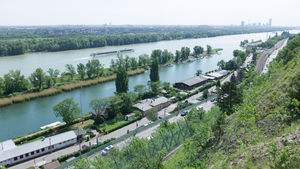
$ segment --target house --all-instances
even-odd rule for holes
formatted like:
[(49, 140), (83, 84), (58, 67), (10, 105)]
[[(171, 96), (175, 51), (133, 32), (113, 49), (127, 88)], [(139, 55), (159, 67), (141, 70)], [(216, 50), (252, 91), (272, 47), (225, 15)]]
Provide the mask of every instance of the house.
[(92, 117), (91, 115), (92, 119), (95, 119), (97, 115), (102, 115), (103, 117), (106, 113), (107, 115), (107, 109), (102, 109), (104, 110), (94, 111), (92, 113)]
[(204, 84), (206, 84), (210, 79), (204, 76), (196, 76), (189, 78), (179, 82), (175, 83), (174, 87), (179, 88), (177, 89), (187, 90), (191, 90), (203, 85)]
[(230, 72), (227, 70), (218, 70), (220, 71), (213, 72), (206, 75), (206, 76), (211, 77), (215, 80), (221, 79), (221, 78), (225, 76)]
[(133, 107), (143, 112), (143, 114), (145, 114), (149, 112), (154, 109), (159, 110), (160, 110), (170, 105), (170, 101), (166, 97), (160, 96), (156, 96), (156, 97), (148, 99), (145, 99), (136, 104), (133, 105)]
[(70, 131), (49, 137), (36, 141), (22, 145), (18, 146), (15, 145), (12, 140), (10, 140), (0, 143), (1, 147), (0, 152), (0, 166), (8, 166), (16, 164), (36, 157), (68, 146), (75, 144), (77, 141), (77, 137), (74, 131)]

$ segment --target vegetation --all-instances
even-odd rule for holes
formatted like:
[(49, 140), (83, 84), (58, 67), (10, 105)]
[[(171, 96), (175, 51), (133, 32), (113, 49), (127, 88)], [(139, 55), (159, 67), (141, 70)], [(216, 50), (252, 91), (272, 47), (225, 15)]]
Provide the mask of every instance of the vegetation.
[(54, 106), (53, 109), (54, 112), (56, 117), (62, 117), (63, 121), (67, 123), (67, 124), (71, 124), (80, 114), (81, 112), (79, 106), (78, 108), (78, 104), (73, 101), (73, 98), (70, 98), (66, 99)]
[[(299, 98), (300, 53), (299, 48), (300, 37), (294, 37), (269, 66), (269, 71), (263, 75), (259, 75), (251, 70), (242, 76), (234, 82), (228, 82), (221, 86), (219, 98), (217, 102), (220, 108), (216, 107), (210, 111), (217, 112), (218, 116), (210, 116), (210, 120), (203, 120), (209, 123), (204, 125), (198, 122), (194, 122), (190, 125), (196, 130), (196, 134), (190, 139), (184, 142), (183, 147), (178, 150), (172, 157), (168, 158), (165, 164), (164, 168), (268, 168), (299, 168), (298, 164), (300, 160), (299, 147), (299, 143), (295, 138), (299, 137)], [(224, 93), (224, 91), (232, 91), (242, 90), (243, 95), (231, 95), (240, 97), (240, 102), (230, 105), (230, 92)], [(227, 106), (224, 107), (224, 100), (219, 99), (228, 99)], [(193, 117), (190, 119), (202, 119), (198, 118)]]
[(26, 52), (39, 52), (46, 51), (50, 52), (59, 51), (79, 49), (100, 47), (131, 44), (140, 43), (155, 42), (163, 40), (168, 40), (192, 38), (212, 37), (216, 36), (225, 35), (245, 33), (262, 32), (280, 30), (284, 28), (238, 28), (226, 27), (218, 28), (206, 26), (162, 26), (138, 26), (140, 27), (132, 26), (119, 26), (121, 27), (99, 26), (88, 27), (82, 26), (70, 26), (48, 27), (31, 27), (20, 27), (16, 28), (10, 27), (0, 27), (0, 56), (20, 55)]

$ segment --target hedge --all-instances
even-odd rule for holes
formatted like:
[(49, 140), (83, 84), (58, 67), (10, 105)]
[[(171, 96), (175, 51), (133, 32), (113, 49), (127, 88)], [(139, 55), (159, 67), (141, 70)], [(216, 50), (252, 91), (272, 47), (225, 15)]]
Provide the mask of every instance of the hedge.
[[(76, 151), (72, 153), (61, 156), (56, 159), (60, 162), (60, 163), (65, 161), (71, 157), (76, 157), (80, 156), (80, 150)], [(97, 144), (99, 145), (94, 145), (89, 148), (91, 149), (83, 149), (81, 150), (81, 154), (83, 154), (94, 149), (96, 149), (96, 148), (108, 143), (114, 140), (115, 140), (115, 138), (111, 138), (111, 139), (106, 140), (100, 143)]]

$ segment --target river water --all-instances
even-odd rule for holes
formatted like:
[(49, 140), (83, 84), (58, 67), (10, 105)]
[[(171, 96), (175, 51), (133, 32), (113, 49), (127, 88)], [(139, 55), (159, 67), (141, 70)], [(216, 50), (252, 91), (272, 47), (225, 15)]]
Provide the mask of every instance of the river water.
[[(72, 64), (75, 66), (79, 63), (85, 63), (90, 59), (89, 55), (93, 52), (98, 51), (103, 51), (120, 50), (126, 48), (132, 48), (136, 52), (127, 54), (131, 57), (136, 57), (145, 53), (150, 55), (152, 50), (157, 49), (165, 49), (174, 52), (184, 46), (190, 47), (192, 49), (195, 45), (199, 45), (203, 46), (210, 45), (214, 48), (224, 48), (220, 55), (216, 54), (195, 62), (175, 65), (171, 67), (160, 67), (160, 81), (174, 83), (195, 75), (196, 70), (200, 69), (204, 72), (216, 69), (218, 61), (223, 60), (227, 61), (233, 58), (232, 51), (235, 49), (240, 49), (239, 45), (241, 41), (246, 39), (250, 40), (266, 40), (269, 36), (273, 36), (275, 33), (256, 33), (254, 34), (249, 34), (222, 36), (209, 38), (164, 41), (152, 43), (137, 44), (122, 46), (115, 46), (100, 48), (77, 50), (49, 53), (50, 52), (40, 53), (34, 53), (17, 56), (5, 57), (0, 57), (0, 77), (11, 69), (21, 69), (22, 73), (28, 76), (35, 68), (40, 67), (46, 70), (50, 67), (64, 71), (64, 64)], [(52, 110), (52, 107), (66, 98), (74, 97), (74, 100), (82, 105), (82, 109), (85, 113), (91, 110), (88, 103), (93, 99), (107, 97), (115, 94), (115, 84), (113, 80), (105, 83), (53, 96), (37, 99), (29, 102), (21, 103), (2, 108), (0, 108), (0, 141), (6, 140), (18, 135), (22, 135), (37, 130), (42, 126), (57, 121), (62, 121), (61, 118), (56, 118)], [(140, 84), (146, 85), (149, 80), (149, 72), (129, 77), (129, 87), (131, 91), (135, 85)], [(97, 58), (106, 66), (109, 66), (110, 60), (117, 57), (114, 55)]]

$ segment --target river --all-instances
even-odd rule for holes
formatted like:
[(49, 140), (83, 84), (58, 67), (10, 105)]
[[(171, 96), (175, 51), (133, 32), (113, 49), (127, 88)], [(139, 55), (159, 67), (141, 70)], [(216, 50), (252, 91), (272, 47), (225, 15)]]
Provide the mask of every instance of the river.
[[(203, 46), (210, 45), (214, 48), (223, 48), (220, 54), (213, 55), (195, 62), (176, 65), (169, 67), (160, 67), (160, 81), (173, 83), (185, 79), (194, 75), (197, 69), (201, 69), (205, 72), (216, 69), (218, 61), (223, 60), (227, 61), (233, 58), (232, 51), (235, 49), (240, 49), (239, 45), (241, 41), (246, 39), (250, 40), (265, 40), (270, 36), (274, 35), (274, 33), (256, 33), (254, 34), (249, 34), (222, 36), (209, 38), (164, 41), (152, 43), (137, 44), (121, 46), (113, 46), (109, 47), (88, 49), (57, 52), (32, 53), (18, 56), (4, 57), (0, 57), (0, 68), (1, 76), (11, 69), (21, 69), (22, 73), (28, 76), (35, 68), (40, 67), (46, 70), (50, 67), (64, 71), (64, 64), (71, 64), (75, 65), (79, 63), (85, 63), (90, 59), (89, 54), (96, 51), (103, 51), (120, 50), (126, 48), (132, 48), (136, 52), (127, 54), (131, 57), (136, 57), (143, 53), (150, 54), (153, 49), (165, 49), (174, 52), (184, 46), (190, 47), (192, 49), (195, 45), (199, 45)], [(32, 101), (13, 105), (6, 107), (0, 108), (0, 141), (6, 140), (18, 135), (22, 135), (37, 130), (42, 126), (57, 121), (61, 121), (61, 118), (56, 118), (52, 110), (52, 107), (66, 98), (74, 97), (74, 99), (77, 103), (81, 103), (83, 112), (87, 112), (91, 110), (88, 103), (93, 99), (107, 97), (113, 95), (115, 91), (115, 85), (113, 80), (105, 83), (53, 96), (37, 99)], [(149, 78), (149, 72), (129, 77), (129, 87), (131, 91), (135, 85), (140, 84), (146, 85)], [(110, 60), (117, 57), (113, 55), (98, 58), (106, 67), (109, 66)]]

